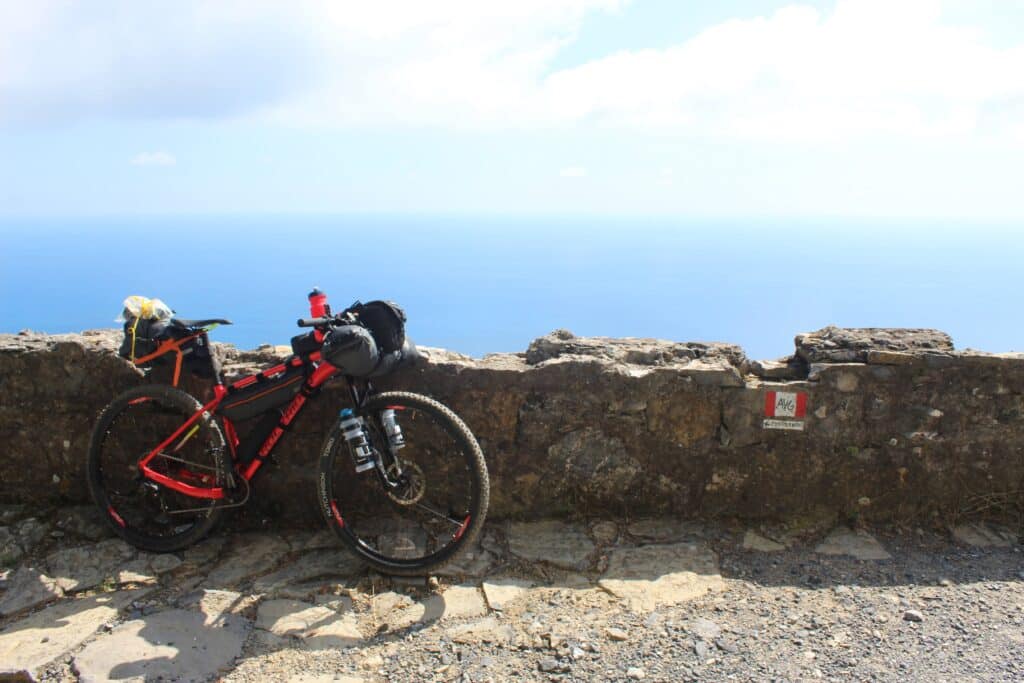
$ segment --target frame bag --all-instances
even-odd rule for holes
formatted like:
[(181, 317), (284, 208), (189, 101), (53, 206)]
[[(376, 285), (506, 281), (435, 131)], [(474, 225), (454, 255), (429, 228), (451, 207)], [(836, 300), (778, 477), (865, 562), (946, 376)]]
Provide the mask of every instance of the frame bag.
[(215, 411), (234, 422), (251, 418), (287, 403), (302, 390), (305, 378), (305, 369), (301, 366), (290, 366), (272, 378), (266, 378), (260, 375), (260, 380), (241, 389), (229, 390), (229, 394)]

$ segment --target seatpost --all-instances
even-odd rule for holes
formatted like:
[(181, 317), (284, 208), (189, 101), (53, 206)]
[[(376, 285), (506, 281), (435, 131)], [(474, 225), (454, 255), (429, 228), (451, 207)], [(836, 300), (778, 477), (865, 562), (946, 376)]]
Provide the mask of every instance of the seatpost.
[[(318, 318), (330, 315), (330, 308), (327, 302), (327, 295), (316, 287), (308, 295), (311, 318)], [(318, 342), (322, 342), (324, 335), (319, 329), (314, 329), (314, 336)]]

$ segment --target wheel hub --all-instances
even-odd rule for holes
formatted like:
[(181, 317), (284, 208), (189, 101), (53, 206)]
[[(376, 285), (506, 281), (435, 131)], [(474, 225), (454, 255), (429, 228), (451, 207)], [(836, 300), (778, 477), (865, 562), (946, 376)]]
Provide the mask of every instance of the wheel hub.
[(424, 496), (426, 489), (426, 483), (423, 471), (416, 463), (404, 460), (392, 466), (392, 471), (388, 474), (394, 477), (400, 463), (401, 474), (396, 476), (399, 482), (398, 486), (388, 490), (387, 494), (392, 501), (403, 506), (410, 506), (419, 502)]

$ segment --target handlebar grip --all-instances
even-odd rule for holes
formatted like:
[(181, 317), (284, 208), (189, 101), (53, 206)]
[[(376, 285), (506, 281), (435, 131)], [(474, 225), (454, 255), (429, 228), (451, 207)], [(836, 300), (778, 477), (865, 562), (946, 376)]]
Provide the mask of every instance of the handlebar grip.
[(328, 325), (331, 320), (329, 317), (319, 317), (321, 318), (301, 319), (296, 320), (299, 327), (315, 327)]

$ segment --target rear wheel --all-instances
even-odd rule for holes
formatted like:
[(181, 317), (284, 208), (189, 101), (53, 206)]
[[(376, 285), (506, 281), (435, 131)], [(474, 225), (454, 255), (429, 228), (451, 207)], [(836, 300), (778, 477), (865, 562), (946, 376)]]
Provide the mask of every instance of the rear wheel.
[[(115, 532), (136, 547), (153, 552), (171, 552), (185, 548), (205, 536), (217, 522), (222, 512), (223, 501), (188, 496), (143, 477), (138, 464), (142, 457), (166, 439), (202, 407), (197, 400), (179, 389), (162, 385), (145, 385), (128, 390), (115, 398), (101, 414), (93, 432), (87, 459), (87, 479), (92, 497)], [(222, 433), (212, 416), (207, 414), (151, 461), (150, 466), (159, 473), (201, 488), (224, 486), (231, 470)]]
[[(424, 575), (451, 561), (477, 538), (485, 520), (489, 497), (489, 480), (482, 451), (468, 427), (449, 409), (431, 398), (407, 392), (388, 392), (372, 396), (358, 414), (364, 421), (366, 434), (376, 461), (374, 468), (356, 472), (359, 459), (342, 432), (339, 420), (328, 435), (321, 450), (318, 489), (321, 509), (329, 525), (362, 560), (382, 573), (402, 575)], [(396, 448), (384, 422), (391, 410), (400, 432), (402, 445)]]

